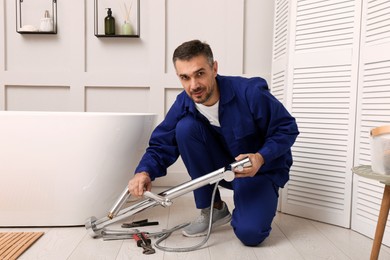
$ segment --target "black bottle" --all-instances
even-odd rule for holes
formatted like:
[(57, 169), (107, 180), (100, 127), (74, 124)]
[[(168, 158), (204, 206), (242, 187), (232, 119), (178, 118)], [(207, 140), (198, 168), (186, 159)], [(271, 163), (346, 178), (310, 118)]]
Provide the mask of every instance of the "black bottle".
[(105, 35), (115, 35), (115, 19), (112, 15), (112, 13), (111, 8), (106, 8), (108, 9), (107, 14), (104, 21), (105, 25)]

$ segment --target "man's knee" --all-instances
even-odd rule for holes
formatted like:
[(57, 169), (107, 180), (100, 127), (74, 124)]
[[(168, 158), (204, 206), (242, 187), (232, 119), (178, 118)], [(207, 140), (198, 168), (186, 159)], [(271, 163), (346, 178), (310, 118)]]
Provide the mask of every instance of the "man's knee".
[(201, 123), (194, 118), (190, 116), (186, 116), (179, 121), (176, 126), (176, 138), (178, 142), (183, 141), (187, 141), (188, 139), (187, 140), (188, 137), (198, 135)]
[(269, 235), (271, 230), (271, 228), (265, 230), (260, 230), (256, 228), (250, 227), (235, 227), (234, 230), (235, 234), (240, 241), (246, 246), (257, 246), (263, 242)]

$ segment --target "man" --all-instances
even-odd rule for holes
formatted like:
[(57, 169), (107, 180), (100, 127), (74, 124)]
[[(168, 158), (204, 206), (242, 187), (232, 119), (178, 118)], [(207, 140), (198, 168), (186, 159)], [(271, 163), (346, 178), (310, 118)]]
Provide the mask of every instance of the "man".
[[(217, 190), (214, 204), (213, 227), (230, 222), (237, 237), (247, 246), (256, 246), (269, 236), (272, 222), (276, 212), (278, 199), (278, 189), (284, 186), (289, 177), (289, 169), (292, 163), (291, 148), (298, 134), (297, 126), (294, 119), (281, 104), (270, 94), (266, 81), (261, 78), (249, 78), (222, 76), (217, 74), (219, 64), (214, 60), (212, 51), (209, 45), (198, 40), (193, 40), (179, 45), (173, 55), (173, 61), (177, 75), (184, 89), (178, 96), (164, 119), (152, 133), (149, 145), (136, 170), (136, 174), (129, 182), (129, 190), (132, 195), (141, 196), (145, 190), (151, 191), (151, 182), (156, 178), (166, 175), (166, 169), (177, 160), (180, 154), (192, 180), (248, 156), (252, 165), (235, 174), (235, 179), (230, 183), (221, 180), (220, 185), (233, 190), (235, 207), (232, 216)], [(183, 234), (190, 237), (205, 235), (208, 228), (213, 187), (209, 184), (194, 191), (196, 207), (201, 210), (201, 214), (188, 226), (183, 229)]]

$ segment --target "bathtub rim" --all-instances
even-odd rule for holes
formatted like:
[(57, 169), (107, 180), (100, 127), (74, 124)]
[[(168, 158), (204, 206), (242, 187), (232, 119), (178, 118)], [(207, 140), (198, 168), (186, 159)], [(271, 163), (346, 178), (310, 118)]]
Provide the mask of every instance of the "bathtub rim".
[(87, 112), (80, 111), (12, 111), (2, 110), (1, 112), (0, 110), (0, 115), (72, 115), (93, 116), (155, 116), (159, 115), (157, 113), (145, 112), (102, 112), (86, 111)]

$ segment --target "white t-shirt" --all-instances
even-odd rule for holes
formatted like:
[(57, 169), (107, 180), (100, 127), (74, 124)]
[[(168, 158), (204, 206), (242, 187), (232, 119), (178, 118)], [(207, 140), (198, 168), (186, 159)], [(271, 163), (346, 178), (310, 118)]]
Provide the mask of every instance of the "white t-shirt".
[(214, 105), (210, 106), (206, 106), (201, 104), (195, 103), (197, 110), (207, 118), (210, 122), (210, 124), (215, 126), (220, 127), (218, 112), (219, 106), (219, 101), (217, 101)]

